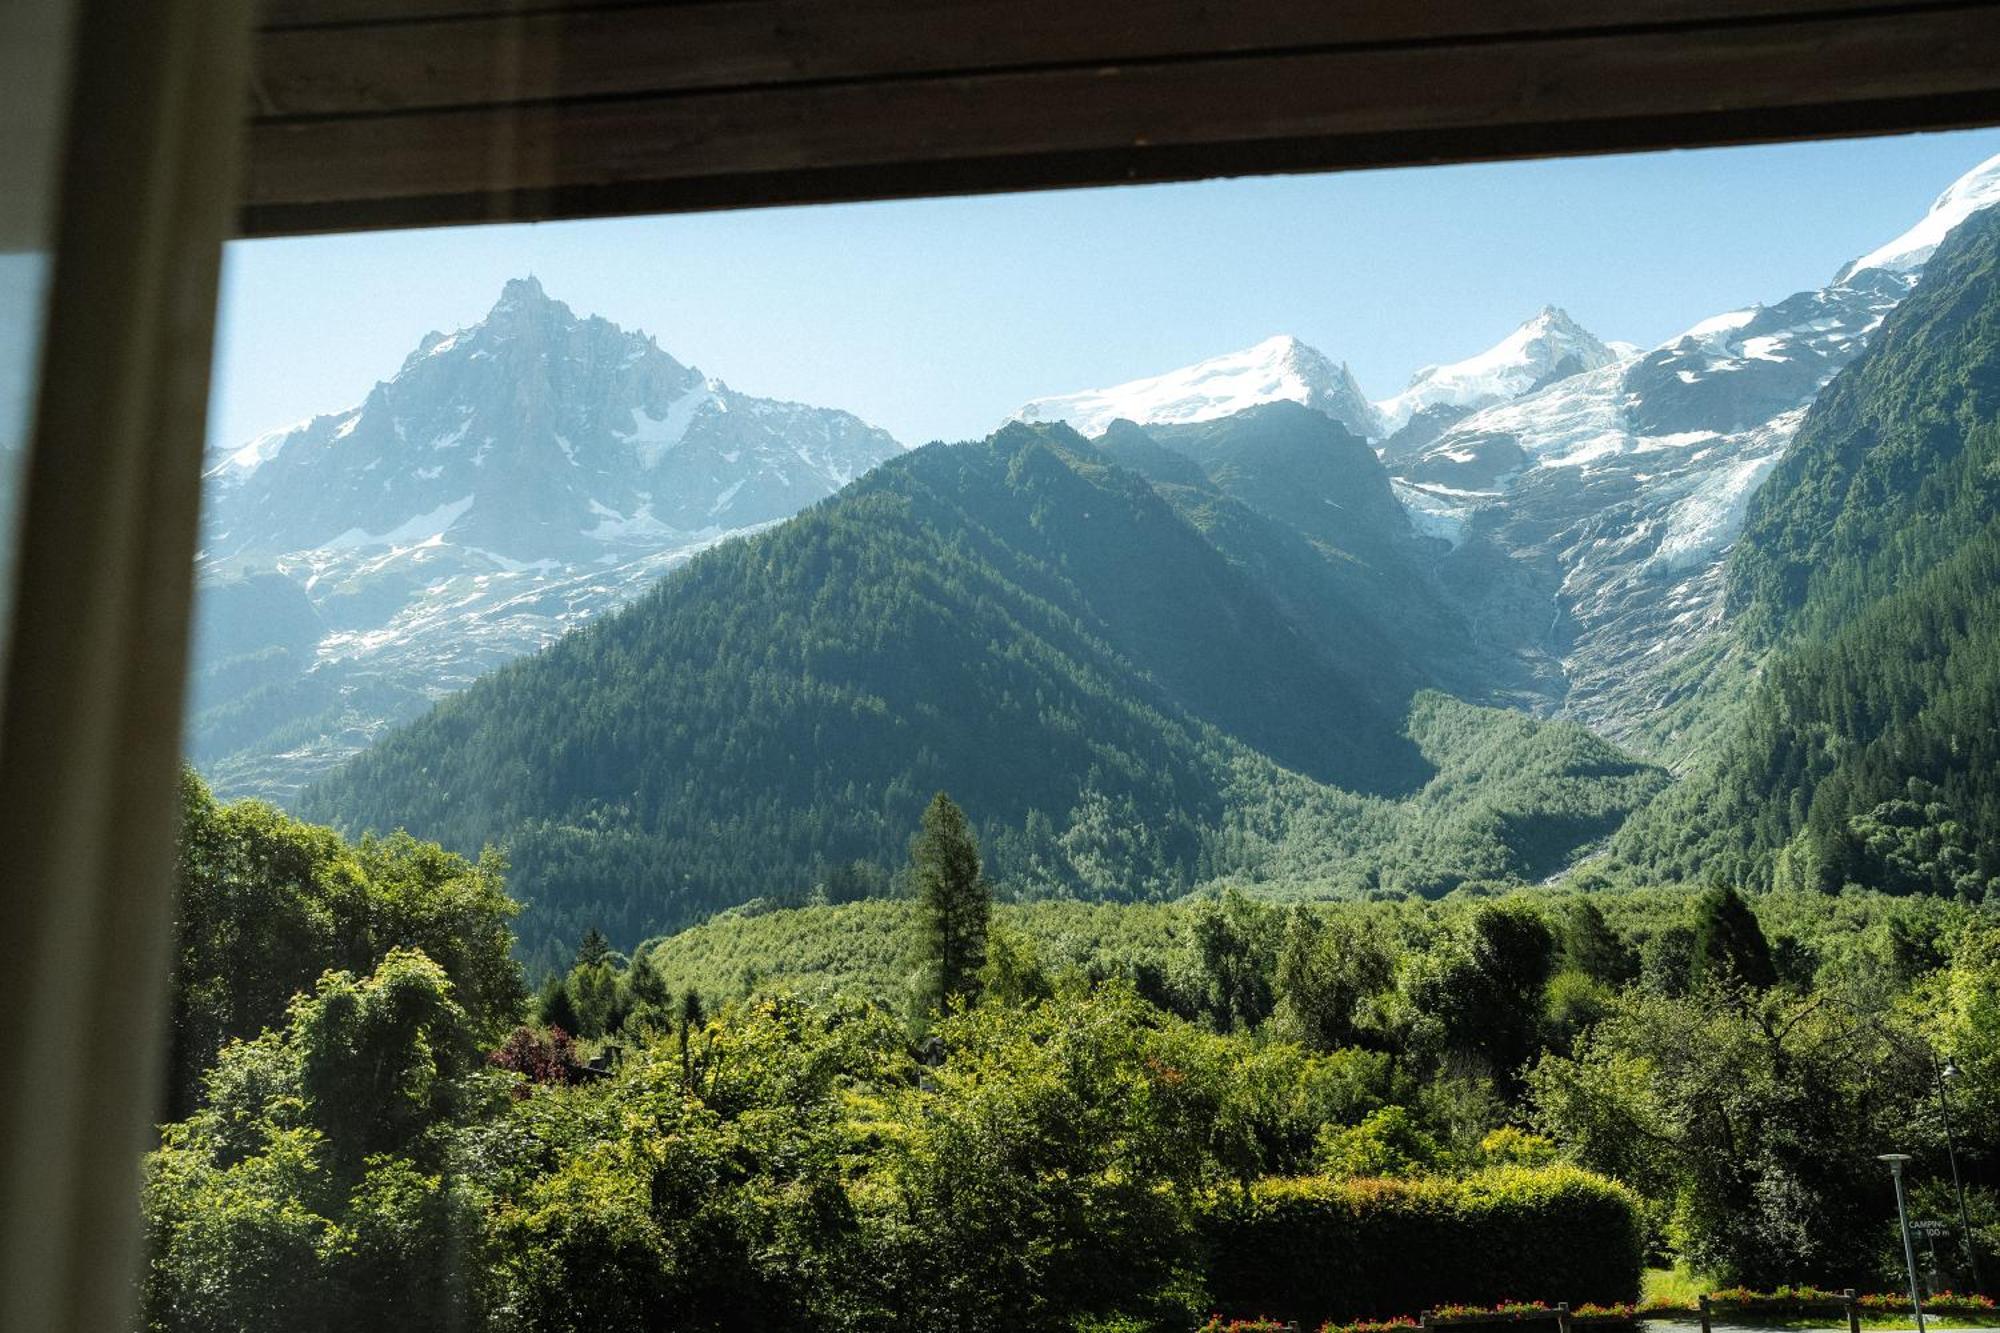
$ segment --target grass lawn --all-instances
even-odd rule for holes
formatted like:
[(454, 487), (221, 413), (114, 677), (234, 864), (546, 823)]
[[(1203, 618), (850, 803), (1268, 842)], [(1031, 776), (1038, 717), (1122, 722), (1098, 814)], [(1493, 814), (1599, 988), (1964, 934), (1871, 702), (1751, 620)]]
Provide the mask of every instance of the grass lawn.
[(1699, 1296), (1713, 1289), (1715, 1284), (1696, 1275), (1684, 1265), (1669, 1269), (1646, 1269), (1642, 1282), (1642, 1301), (1682, 1304), (1693, 1304)]

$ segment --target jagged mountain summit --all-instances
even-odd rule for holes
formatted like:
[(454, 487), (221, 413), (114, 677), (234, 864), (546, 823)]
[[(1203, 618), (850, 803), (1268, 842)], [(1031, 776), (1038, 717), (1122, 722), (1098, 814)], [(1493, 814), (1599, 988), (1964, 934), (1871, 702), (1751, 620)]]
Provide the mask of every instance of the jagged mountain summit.
[(190, 752), (224, 792), (283, 797), (403, 716), (638, 594), (663, 572), (724, 537), (790, 516), (902, 450), (895, 439), (846, 412), (745, 395), (668, 355), (652, 337), (572, 312), (531, 277), (509, 281), (488, 315), (468, 328), (426, 335), (396, 373), (356, 407), (270, 433), (223, 457), (207, 474)]
[(1547, 306), (1492, 347), (1466, 360), (1418, 369), (1403, 392), (1375, 404), (1385, 436), (1385, 457), (1394, 458), (1427, 444), (1452, 423), (1478, 409), (1506, 402), (1574, 375), (1606, 366), (1620, 359), (1620, 349), (1600, 340), (1556, 306)]
[(1159, 375), (1110, 387), (1034, 399), (1013, 413), (1013, 419), (1031, 423), (1063, 422), (1085, 436), (1097, 436), (1120, 418), (1140, 424), (1183, 424), (1220, 419), (1266, 403), (1291, 400), (1323, 413), (1364, 438), (1379, 436), (1382, 424), (1347, 368), (1290, 335), (1278, 335), (1238, 352), (1229, 353)]
[(1681, 762), (1703, 734), (1687, 728), (1678, 706), (1740, 669), (1719, 630), (1725, 617), (1723, 568), (1752, 496), (1785, 452), (1815, 395), (1863, 350), (1888, 313), (1909, 293), (1944, 235), (1980, 208), (2000, 201), (2000, 157), (1984, 162), (1945, 192), (1922, 221), (1894, 241), (1842, 267), (1829, 286), (1710, 317), (1642, 355), (1606, 365), (1457, 421), (1421, 450), (1391, 460), (1399, 494), (1421, 528), (1451, 545), (1447, 583), (1479, 598), (1487, 618), (1511, 617), (1524, 652), (1544, 652), (1559, 669), (1549, 704), (1619, 740)]
[(1011, 417), (1026, 422), (1063, 422), (1087, 437), (1100, 435), (1118, 418), (1142, 425), (1182, 425), (1221, 419), (1269, 402), (1292, 401), (1321, 412), (1361, 437), (1382, 442), (1387, 458), (1413, 453), (1469, 412), (1520, 396), (1567, 377), (1609, 364), (1638, 349), (1603, 342), (1557, 307), (1548, 305), (1498, 343), (1471, 358), (1419, 368), (1403, 392), (1375, 403), (1366, 398), (1348, 368), (1290, 335), (1277, 335), (1250, 348), (1116, 386), (1033, 399)]
[(439, 537), (513, 561), (594, 559), (619, 549), (650, 549), (786, 517), (900, 450), (887, 434), (844, 412), (750, 397), (674, 359), (643, 333), (625, 331), (601, 318), (579, 318), (531, 278), (511, 280), (487, 316), (469, 329), (427, 335), (394, 376), (357, 407), (254, 440), (213, 470), (205, 556), (219, 560), (308, 549), (396, 548)]

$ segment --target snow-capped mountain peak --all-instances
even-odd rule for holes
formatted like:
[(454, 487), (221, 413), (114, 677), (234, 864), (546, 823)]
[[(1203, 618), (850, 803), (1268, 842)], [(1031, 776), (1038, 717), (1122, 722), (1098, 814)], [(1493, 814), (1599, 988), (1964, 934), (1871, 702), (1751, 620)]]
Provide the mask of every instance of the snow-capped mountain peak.
[(1213, 420), (1273, 401), (1294, 401), (1323, 412), (1365, 438), (1379, 433), (1379, 422), (1348, 368), (1292, 336), (1280, 334), (1242, 350), (1217, 356), (1162, 374), (1103, 388), (1033, 399), (1013, 414), (1014, 419), (1031, 422), (1064, 421), (1086, 436), (1097, 436), (1119, 417), (1143, 424), (1169, 424)]
[(271, 555), (327, 545), (396, 546), (442, 536), (520, 561), (593, 559), (609, 543), (625, 549), (680, 542), (788, 516), (901, 449), (890, 437), (843, 412), (750, 397), (674, 359), (651, 337), (595, 317), (579, 317), (531, 277), (510, 280), (484, 318), (455, 332), (426, 334), (392, 378), (376, 385), (359, 406), (253, 440), (212, 471), (218, 490), (211, 504), (210, 551), (218, 555)]
[(1895, 239), (1847, 264), (1835, 278), (1836, 284), (1850, 280), (1854, 275), (1869, 269), (1882, 269), (1906, 274), (1924, 265), (1948, 233), (1974, 213), (2000, 203), (2000, 155), (1993, 156), (1966, 173), (1937, 197), (1924, 217)]
[(1549, 304), (1495, 345), (1472, 357), (1450, 364), (1426, 366), (1416, 372), (1404, 392), (1375, 404), (1386, 431), (1394, 433), (1427, 409), (1473, 410), (1512, 399), (1567, 376), (1607, 365), (1620, 359), (1617, 352), (1576, 323), (1564, 310)]

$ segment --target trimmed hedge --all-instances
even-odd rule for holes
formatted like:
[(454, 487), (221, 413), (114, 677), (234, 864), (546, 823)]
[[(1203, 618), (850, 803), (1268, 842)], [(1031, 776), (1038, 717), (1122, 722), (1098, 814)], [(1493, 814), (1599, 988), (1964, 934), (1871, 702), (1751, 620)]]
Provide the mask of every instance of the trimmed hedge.
[(1214, 1309), (1277, 1316), (1302, 1322), (1400, 1315), (1449, 1303), (1492, 1304), (1525, 1298), (1606, 1305), (1638, 1299), (1642, 1268), (1642, 1233), (1637, 1200), (1625, 1187), (1571, 1165), (1493, 1168), (1462, 1179), (1387, 1179), (1270, 1178), (1211, 1199), (1203, 1220), (1210, 1251), (1210, 1298)]

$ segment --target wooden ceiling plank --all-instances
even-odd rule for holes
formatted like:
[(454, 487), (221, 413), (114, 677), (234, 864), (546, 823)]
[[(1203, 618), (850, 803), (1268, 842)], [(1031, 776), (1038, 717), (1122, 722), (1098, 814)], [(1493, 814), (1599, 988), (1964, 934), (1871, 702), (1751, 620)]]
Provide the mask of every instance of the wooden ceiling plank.
[(1752, 114), (1687, 112), (1630, 119), (1491, 126), (1202, 145), (1130, 147), (1021, 154), (1012, 157), (647, 180), (461, 194), (245, 206), (239, 210), (239, 236), (266, 237), (517, 221), (590, 218), (1071, 188), (1263, 175), (1569, 156), (1959, 129), (2000, 124), (2000, 91), (1769, 108)]
[(2000, 7), (1729, 30), (1213, 60), (1193, 63), (723, 92), (635, 100), (254, 125), (246, 205), (261, 207), (610, 186), (750, 173), (865, 168), (1149, 147), (1219, 145), (1724, 113), (1748, 116), (1799, 107), (1988, 93), (2000, 86)]
[(1630, 32), (1669, 26), (1732, 24), (1776, 19), (1852, 21), (1853, 13), (1936, 9), (1938, 0), (1456, 0), (1350, 0), (1337, 4), (1220, 3), (1208, 0), (933, 0), (918, 6), (910, 0), (714, 0), (702, 3), (433, 19), (384, 25), (269, 31), (259, 37), (253, 106), (260, 118), (364, 114), (822, 81), (1311, 51), (1397, 43), (1481, 40), (1609, 29)]

